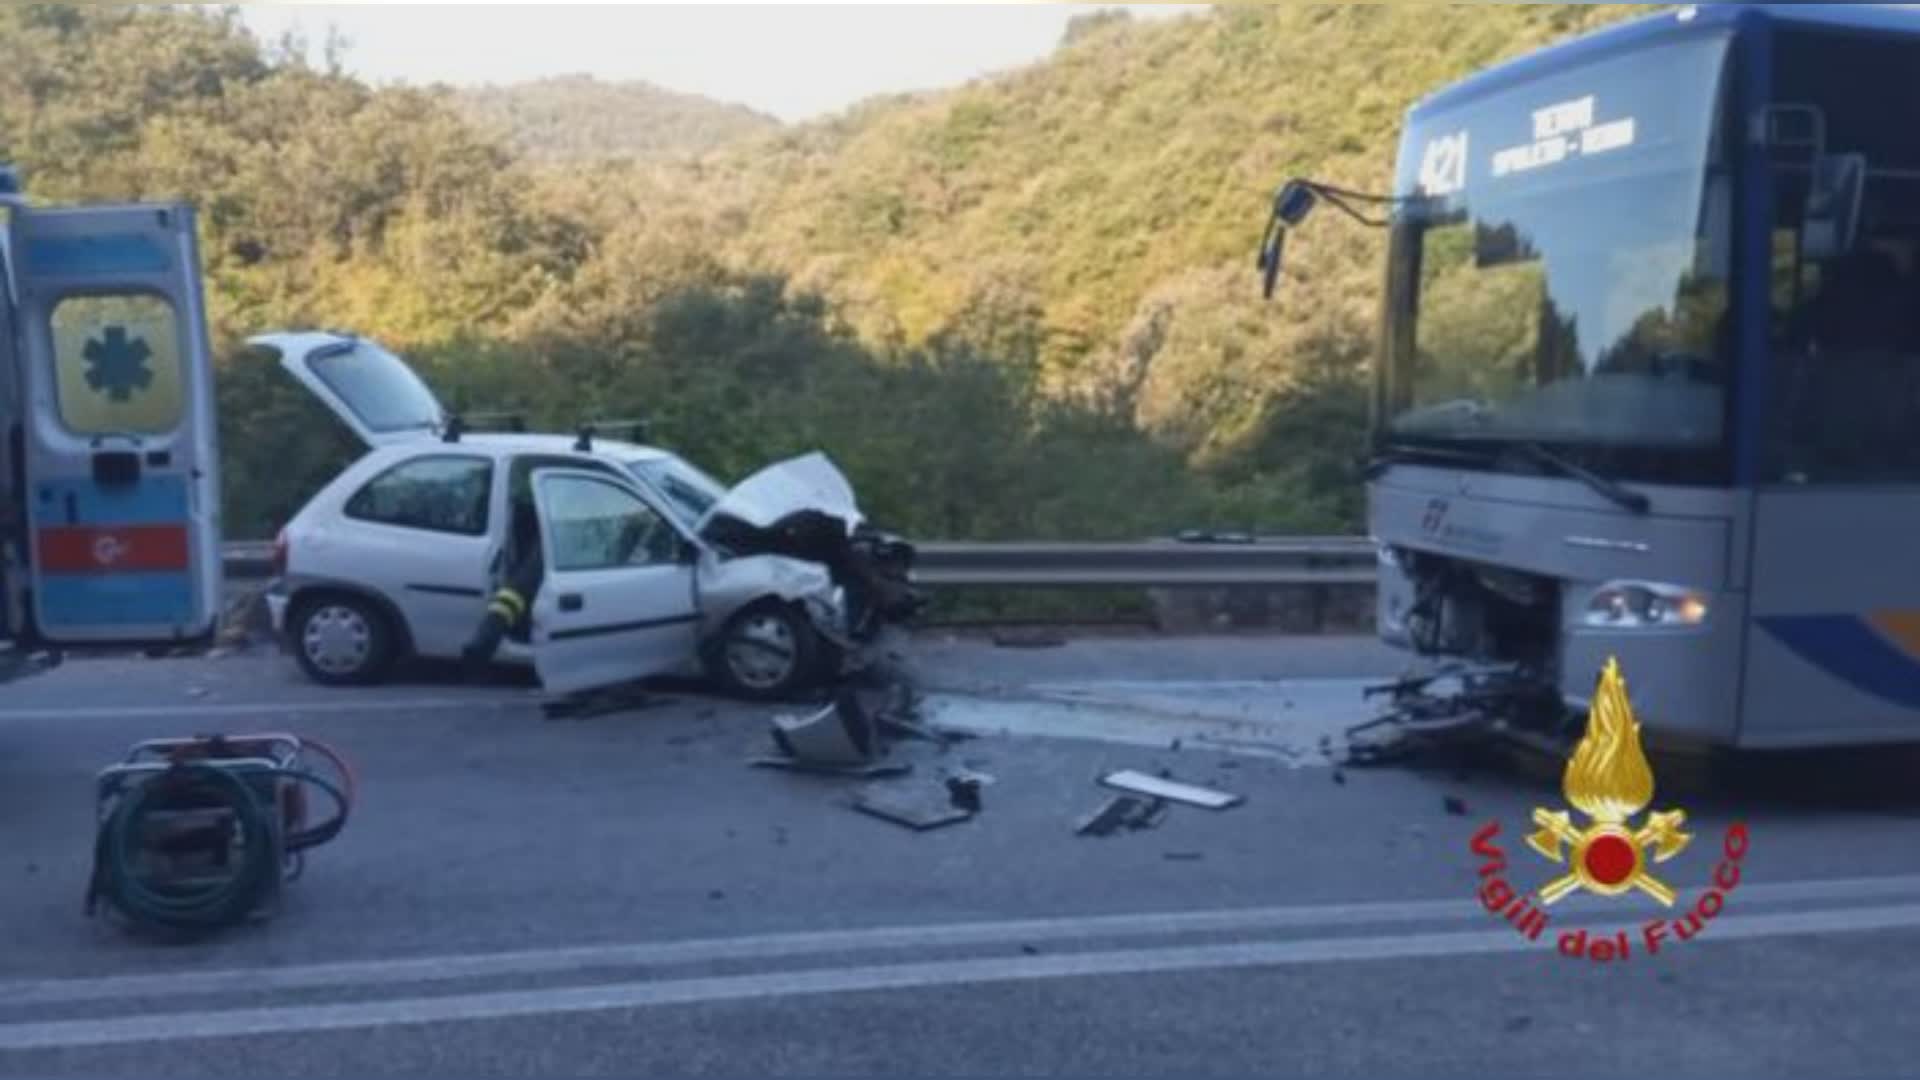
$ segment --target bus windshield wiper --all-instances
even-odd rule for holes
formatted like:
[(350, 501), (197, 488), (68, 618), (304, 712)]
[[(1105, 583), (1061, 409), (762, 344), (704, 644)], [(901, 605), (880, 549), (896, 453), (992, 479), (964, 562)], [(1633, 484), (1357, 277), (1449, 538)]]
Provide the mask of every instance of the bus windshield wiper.
[(1534, 441), (1521, 441), (1513, 444), (1514, 448), (1536, 463), (1582, 482), (1597, 493), (1633, 513), (1642, 514), (1649, 512), (1651, 502), (1645, 494), (1628, 489), (1615, 481), (1592, 471)]
[(1464, 448), (1447, 448), (1424, 445), (1389, 445), (1376, 452), (1366, 465), (1365, 476), (1368, 480), (1376, 479), (1394, 465), (1440, 462), (1467, 463), (1484, 466), (1490, 463), (1493, 456), (1484, 451)]

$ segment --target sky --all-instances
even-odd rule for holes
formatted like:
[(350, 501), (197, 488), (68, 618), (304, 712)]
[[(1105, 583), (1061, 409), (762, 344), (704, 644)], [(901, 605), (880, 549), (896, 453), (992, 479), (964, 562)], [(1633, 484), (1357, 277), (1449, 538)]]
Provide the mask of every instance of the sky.
[[(256, 33), (269, 41), (294, 28), (316, 43), (335, 25), (348, 41), (345, 68), (373, 82), (501, 84), (554, 75), (587, 74), (608, 80), (639, 79), (670, 89), (744, 104), (789, 122), (817, 118), (874, 95), (945, 87), (1042, 59), (1054, 49), (1071, 17), (1106, 5), (999, 3), (971, 5), (891, 4), (840, 5), (707, 3), (701, 5), (262, 3), (244, 5), (241, 16)], [(1129, 4), (1137, 18), (1170, 18), (1204, 9), (1209, 5)]]

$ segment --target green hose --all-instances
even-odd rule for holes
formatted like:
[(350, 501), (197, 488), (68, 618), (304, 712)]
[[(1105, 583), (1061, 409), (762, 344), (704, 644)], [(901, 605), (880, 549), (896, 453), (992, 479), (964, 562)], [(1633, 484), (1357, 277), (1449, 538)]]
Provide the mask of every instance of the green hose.
[[(100, 831), (96, 853), (96, 890), (131, 920), (179, 931), (194, 932), (209, 931), (237, 923), (255, 909), (279, 880), (281, 851), (273, 818), (240, 772), (185, 763), (132, 790), (122, 799)], [(229, 876), (202, 883), (149, 884), (133, 865), (143, 846), (143, 827), (151, 814), (178, 811), (183, 805), (199, 809), (226, 809), (244, 837), (238, 864)]]

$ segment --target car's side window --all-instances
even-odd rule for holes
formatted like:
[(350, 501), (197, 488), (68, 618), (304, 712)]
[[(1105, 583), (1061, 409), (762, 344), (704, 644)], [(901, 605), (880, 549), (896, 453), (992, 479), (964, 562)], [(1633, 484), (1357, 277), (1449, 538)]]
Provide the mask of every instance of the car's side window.
[(540, 506), (552, 542), (551, 565), (555, 571), (577, 571), (675, 562), (677, 546), (674, 530), (652, 509), (633, 494), (611, 483), (586, 477), (554, 476), (540, 481)]
[(470, 536), (486, 534), (494, 465), (490, 459), (465, 455), (433, 455), (397, 464), (374, 477), (349, 499), (344, 510), (349, 518), (408, 528)]

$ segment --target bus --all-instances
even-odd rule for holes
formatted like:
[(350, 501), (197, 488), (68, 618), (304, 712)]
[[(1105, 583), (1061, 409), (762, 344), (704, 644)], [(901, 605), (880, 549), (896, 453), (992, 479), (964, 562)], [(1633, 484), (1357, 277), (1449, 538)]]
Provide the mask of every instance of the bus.
[(0, 168), (0, 207), (7, 217), (0, 239), (0, 682), (46, 667), (66, 653), (156, 645), (185, 646), (207, 643), (217, 631), (222, 583), (219, 479), (213, 377), (193, 208), (178, 202), (49, 207), (25, 198), (16, 172)]
[[(1405, 117), (1392, 192), (1372, 197), (1389, 237), (1367, 485), (1369, 530), (1379, 550), (1378, 635), (1422, 657), (1518, 670), (1575, 714), (1586, 708), (1606, 659), (1617, 656), (1646, 733), (1683, 744), (1756, 749), (1906, 743), (1920, 739), (1920, 303), (1920, 11), (1878, 5), (1700, 5), (1644, 16), (1485, 70), (1417, 102)], [(1264, 259), (1270, 293), (1283, 231), (1321, 197), (1346, 203), (1357, 194), (1297, 180), (1281, 190)]]

